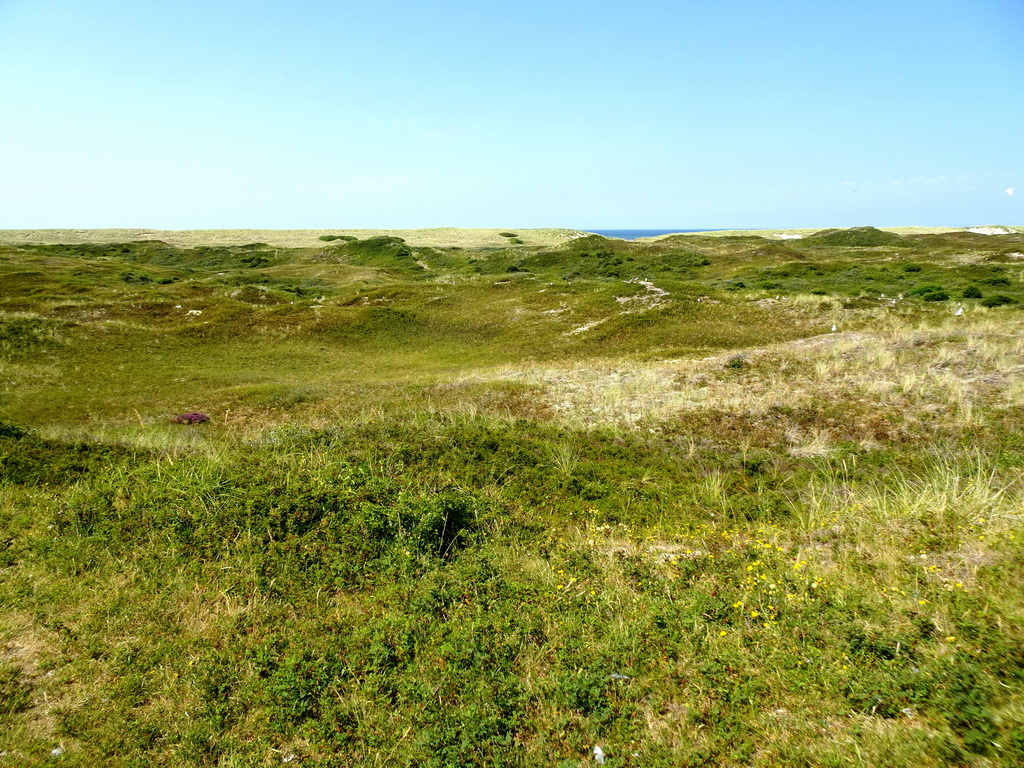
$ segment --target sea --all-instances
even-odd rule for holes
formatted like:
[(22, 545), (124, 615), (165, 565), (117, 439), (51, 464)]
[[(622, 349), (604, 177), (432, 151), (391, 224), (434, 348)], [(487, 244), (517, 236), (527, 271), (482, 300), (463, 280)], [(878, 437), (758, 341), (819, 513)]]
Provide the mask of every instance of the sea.
[(618, 238), (626, 240), (634, 240), (639, 238), (673, 234), (702, 232), (707, 231), (715, 231), (704, 229), (624, 229), (620, 230), (582, 230), (606, 237)]

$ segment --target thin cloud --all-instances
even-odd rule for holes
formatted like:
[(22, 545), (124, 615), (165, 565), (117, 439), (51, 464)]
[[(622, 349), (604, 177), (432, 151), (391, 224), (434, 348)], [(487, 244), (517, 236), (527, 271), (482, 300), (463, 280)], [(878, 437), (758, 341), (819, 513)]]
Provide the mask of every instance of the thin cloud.
[(1007, 188), (1005, 191), (1008, 196), (1013, 196), (1015, 192), (1014, 188), (1010, 187), (1012, 188)]

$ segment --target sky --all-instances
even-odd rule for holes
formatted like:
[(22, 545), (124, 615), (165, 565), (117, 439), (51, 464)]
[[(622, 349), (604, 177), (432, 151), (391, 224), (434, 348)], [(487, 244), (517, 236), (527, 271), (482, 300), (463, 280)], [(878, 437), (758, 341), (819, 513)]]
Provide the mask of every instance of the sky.
[(0, 0), (0, 228), (308, 229), (453, 227), (704, 228), (1024, 225), (1024, 3), (1020, 0), (732, 0), (534, 1), (489, 3), (478, 0), (286, 0), (179, 0), (171, 4), (116, 0)]

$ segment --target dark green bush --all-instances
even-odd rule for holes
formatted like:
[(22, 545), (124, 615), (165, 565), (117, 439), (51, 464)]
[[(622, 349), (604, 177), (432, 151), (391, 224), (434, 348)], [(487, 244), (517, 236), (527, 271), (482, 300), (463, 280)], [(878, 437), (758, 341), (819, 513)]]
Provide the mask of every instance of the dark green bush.
[(28, 435), (28, 430), (18, 426), (6, 422), (0, 421), (0, 438), (10, 438), (19, 439)]
[(120, 278), (123, 282), (131, 284), (148, 284), (154, 282), (154, 278), (148, 274), (131, 271), (128, 271), (121, 274)]
[(265, 255), (259, 254), (253, 254), (253, 255), (241, 258), (240, 261), (240, 265), (245, 268), (257, 268), (271, 264), (271, 259)]
[(467, 538), (476, 523), (475, 499), (467, 495), (449, 492), (426, 498), (411, 505), (408, 511), (412, 521), (411, 536), (413, 545), (421, 552), (442, 557), (449, 557), (467, 542)]
[(518, 237), (517, 233), (509, 232), (502, 232), (498, 234), (502, 237), (509, 238), (514, 238)]
[(747, 359), (742, 355), (733, 355), (726, 361), (725, 366), (727, 369), (739, 370), (747, 367)]
[(982, 298), (983, 294), (977, 286), (972, 284), (965, 288), (962, 293), (962, 297), (966, 299), (978, 299)]
[(1018, 303), (1017, 300), (1009, 296), (1001, 294), (996, 294), (983, 299), (981, 303), (983, 307), (996, 307), (1005, 305)]
[(923, 294), (921, 298), (925, 301), (945, 301), (950, 298), (949, 294), (943, 290), (939, 290)]

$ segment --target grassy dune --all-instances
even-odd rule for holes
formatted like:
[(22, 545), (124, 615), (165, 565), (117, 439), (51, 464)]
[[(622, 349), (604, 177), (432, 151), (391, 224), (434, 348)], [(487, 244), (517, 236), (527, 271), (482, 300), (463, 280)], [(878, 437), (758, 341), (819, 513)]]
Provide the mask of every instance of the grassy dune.
[(516, 232), (526, 245), (545, 246), (556, 245), (578, 234), (577, 230), (561, 229), (534, 229), (520, 230), (498, 229), (443, 228), (374, 230), (361, 229), (287, 230), (226, 229), (222, 230), (183, 230), (173, 231), (146, 229), (60, 229), (0, 230), (0, 243), (19, 244), (51, 244), (118, 243), (142, 240), (159, 240), (181, 248), (200, 246), (232, 246), (253, 243), (263, 243), (282, 248), (315, 247), (321, 245), (320, 237), (344, 235), (365, 239), (380, 236), (401, 237), (412, 246), (473, 248), (494, 247), (507, 244), (507, 239), (500, 236), (500, 232)]
[[(376, 230), (360, 229), (299, 230), (264, 230), (242, 229), (205, 230), (103, 229), (54, 229), (0, 230), (0, 243), (17, 244), (53, 244), (118, 243), (145, 240), (159, 240), (181, 248), (200, 246), (232, 246), (263, 242), (279, 248), (299, 248), (320, 246), (320, 237), (344, 235), (365, 239), (381, 236), (399, 236), (414, 247), (438, 247), (483, 248), (509, 245), (508, 238), (501, 237), (501, 232), (514, 232), (526, 246), (556, 246), (580, 234), (579, 230), (551, 228), (545, 229), (468, 229), (441, 227), (437, 228)], [(820, 229), (799, 229), (751, 230), (720, 230), (701, 234), (718, 237), (757, 236), (775, 239), (779, 235), (811, 235)], [(954, 227), (915, 227), (881, 228), (885, 231), (902, 235), (933, 234), (964, 231)], [(1022, 233), (1024, 227), (1009, 227)], [(659, 240), (665, 236), (643, 240)]]
[[(686, 235), (633, 244), (584, 236), (562, 241), (447, 246), (384, 235), (296, 245), (116, 243), (9, 244), (0, 252), (0, 764), (67, 765), (587, 766), (599, 745), (609, 766), (1009, 766), (1024, 763), (1024, 430), (1024, 235), (848, 230), (784, 242), (753, 236)], [(171, 423), (189, 410), (208, 415), (205, 424)]]
[[(710, 236), (726, 237), (745, 236), (759, 236), (769, 238), (774, 238), (780, 235), (795, 235), (806, 236), (822, 230), (813, 228), (796, 228), (791, 229), (741, 230), (721, 230), (705, 233)], [(963, 231), (963, 228), (953, 227), (936, 227), (909, 226), (905, 227), (881, 227), (883, 231), (895, 233), (901, 235), (938, 234)], [(1022, 228), (1012, 228), (1018, 231)]]

